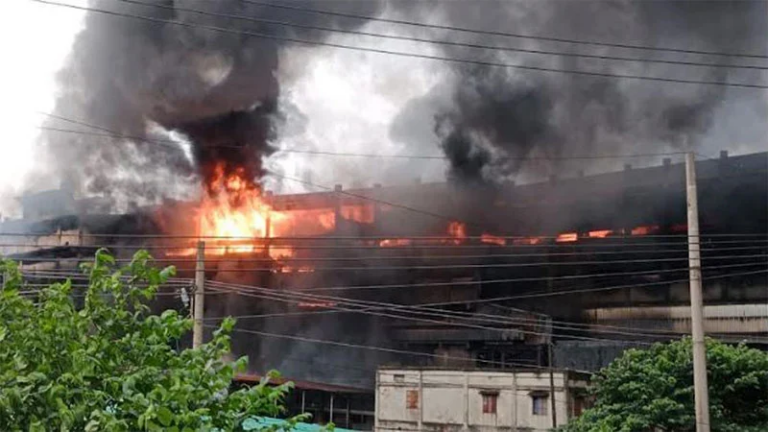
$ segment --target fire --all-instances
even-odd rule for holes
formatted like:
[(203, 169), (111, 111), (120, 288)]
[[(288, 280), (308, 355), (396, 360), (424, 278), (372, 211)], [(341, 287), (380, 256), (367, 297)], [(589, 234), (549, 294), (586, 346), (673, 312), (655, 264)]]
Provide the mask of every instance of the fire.
[(212, 245), (206, 252), (218, 255), (260, 253), (267, 251), (272, 258), (277, 260), (294, 256), (294, 251), (287, 245), (270, 245), (266, 239), (278, 237), (319, 235), (332, 231), (336, 225), (335, 213), (333, 208), (305, 210), (290, 210), (280, 211), (274, 210), (262, 193), (261, 188), (250, 180), (244, 177), (244, 170), (236, 170), (230, 174), (225, 174), (224, 165), (218, 165), (201, 201), (198, 211), (199, 234), (204, 237), (217, 239), (207, 242)]
[(574, 242), (578, 240), (578, 233), (572, 232), (570, 233), (564, 233), (560, 234), (557, 236), (555, 241), (558, 243), (570, 242)]
[(502, 237), (498, 237), (490, 234), (484, 233), (481, 236), (481, 242), (491, 244), (495, 244), (501, 246), (505, 246), (506, 244), (506, 240)]
[(522, 238), (518, 238), (513, 240), (513, 244), (516, 245), (536, 245), (542, 243), (544, 239), (541, 237), (524, 237)]
[(597, 230), (593, 231), (589, 231), (587, 236), (590, 238), (605, 238), (612, 234), (613, 234), (613, 230)]
[(464, 223), (453, 221), (448, 225), (448, 231), (449, 235), (453, 238), (452, 242), (455, 244), (459, 244), (465, 240), (467, 236), (466, 231), (466, 226)]
[(273, 272), (280, 273), (313, 273), (315, 270), (312, 266), (303, 266), (295, 267), (287, 266), (283, 266)]
[(385, 239), (380, 241), (379, 244), (380, 247), (397, 247), (408, 246), (412, 244), (411, 239), (403, 238), (397, 238), (393, 239)]
[(670, 231), (675, 232), (687, 232), (688, 230), (687, 224), (675, 224), (670, 227)]
[(374, 207), (370, 204), (365, 205), (342, 205), (340, 209), (340, 215), (345, 219), (361, 223), (370, 224), (374, 223)]
[(638, 235), (646, 235), (654, 233), (659, 231), (659, 226), (657, 225), (650, 225), (648, 226), (639, 226), (631, 230), (631, 233), (633, 236)]
[(297, 306), (301, 309), (329, 309), (337, 307), (337, 303), (328, 301), (318, 301), (316, 302), (299, 302)]

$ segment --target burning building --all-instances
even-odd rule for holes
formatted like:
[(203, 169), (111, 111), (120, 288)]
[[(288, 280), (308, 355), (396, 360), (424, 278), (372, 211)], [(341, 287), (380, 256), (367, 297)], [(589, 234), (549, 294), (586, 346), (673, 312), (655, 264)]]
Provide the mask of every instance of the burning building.
[[(302, 0), (287, 5), (240, 0), (216, 1), (93, 1), (61, 78), (61, 89), (41, 140), (50, 173), (80, 194), (109, 194), (111, 215), (67, 193), (46, 193), (23, 200), (24, 213), (36, 219), (3, 223), (1, 253), (23, 260), (25, 269), (43, 282), (63, 275), (104, 246), (126, 260), (134, 250), (148, 247), (160, 263), (177, 265), (180, 275), (171, 288), (188, 290), (195, 266), (196, 241), (205, 240), (205, 275), (209, 285), (205, 314), (211, 326), (228, 314), (240, 317), (233, 350), (250, 356), (253, 373), (276, 367), (292, 378), (369, 387), (379, 364), (503, 367), (545, 365), (554, 343), (554, 361), (570, 367), (600, 366), (592, 346), (621, 347), (678, 335), (686, 328), (679, 308), (687, 303), (685, 191), (681, 163), (668, 159), (658, 166), (615, 170), (620, 155), (682, 153), (724, 137), (764, 142), (742, 107), (765, 103), (762, 94), (741, 88), (762, 79), (760, 67), (724, 53), (765, 53), (764, 2), (625, 2), (607, 7), (599, 2), (484, 2), (496, 13), (478, 13), (475, 1), (365, 2)], [(523, 46), (473, 51), (455, 44), (429, 44), (429, 55), (447, 57), (418, 91), (399, 85), (400, 67), (374, 93), (388, 102), (379, 114), (351, 89), (343, 117), (308, 121), (312, 94), (333, 93), (315, 104), (315, 112), (335, 109), (342, 98), (322, 85), (299, 87), (306, 59), (326, 57), (325, 44), (340, 46), (383, 17), (408, 18), (421, 14), (446, 25), (476, 28), (514, 28), (522, 34), (560, 34), (567, 30), (586, 40), (632, 40), (660, 57), (628, 58), (626, 44), (601, 43), (598, 58), (586, 58), (577, 41), (543, 58), (533, 52), (551, 50), (552, 38), (525, 37)], [(734, 326), (712, 327), (735, 338), (766, 336), (766, 312), (753, 306), (766, 302), (767, 154), (723, 155), (698, 163), (705, 301)], [(447, 182), (349, 189), (338, 186), (322, 193), (271, 194), (263, 187), (271, 154), (290, 151), (291, 140), (316, 136), (345, 153), (352, 139), (334, 140), (313, 130), (355, 125), (354, 115), (368, 111), (389, 140), (414, 154), (421, 148), (437, 149)], [(385, 171), (383, 158), (371, 158), (352, 180), (371, 182), (414, 175), (423, 169), (417, 156), (402, 167)], [(384, 76), (391, 57), (355, 57), (342, 65), (345, 80), (370, 63), (358, 76)], [(610, 156), (586, 167), (607, 173), (592, 176), (558, 161)], [(679, 50), (663, 47), (691, 45), (711, 60), (681, 63)], [(184, 307), (188, 291), (161, 297), (159, 307)], [(434, 41), (454, 40), (450, 29), (420, 26)], [(488, 34), (464, 31), (465, 43), (489, 45)], [(305, 173), (337, 168), (329, 162), (298, 171)], [(617, 328), (625, 316), (645, 330)], [(411, 27), (384, 33), (424, 37)], [(401, 89), (407, 97), (400, 103), (388, 103)], [(660, 88), (659, 79), (687, 83)], [(636, 80), (636, 63), (648, 74)], [(358, 140), (371, 143), (365, 126)]]
[[(621, 349), (685, 334), (688, 298), (685, 190), (682, 164), (666, 160), (660, 166), (595, 175), (468, 191), (447, 183), (346, 190), (339, 186), (329, 192), (291, 195), (266, 194), (234, 173), (216, 172), (207, 194), (200, 202), (171, 204), (124, 216), (83, 215), (51, 219), (26, 226), (4, 224), (2, 232), (27, 231), (32, 237), (3, 237), (4, 252), (22, 260), (29, 271), (60, 271), (105, 244), (125, 259), (135, 249), (149, 247), (160, 262), (178, 265), (180, 278), (193, 278), (197, 238), (206, 241), (205, 270), (209, 293), (205, 314), (213, 326), (221, 316), (240, 316), (233, 344), (236, 355), (249, 355), (254, 372), (274, 367), (297, 379), (363, 386), (370, 385), (374, 369), (382, 364), (509, 367), (546, 365), (549, 346), (554, 343), (556, 363), (581, 369), (601, 366)], [(727, 339), (758, 342), (768, 335), (766, 256), (768, 245), (768, 153), (729, 157), (724, 151), (720, 158), (698, 162), (705, 302), (713, 308), (709, 331)], [(165, 306), (181, 307), (179, 299), (163, 298)]]

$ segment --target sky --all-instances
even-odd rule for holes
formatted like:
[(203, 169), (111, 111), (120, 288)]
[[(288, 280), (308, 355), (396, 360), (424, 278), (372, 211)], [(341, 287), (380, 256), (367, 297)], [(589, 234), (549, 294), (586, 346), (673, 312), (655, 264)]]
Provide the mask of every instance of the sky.
[(34, 148), (40, 132), (37, 128), (45, 117), (39, 113), (52, 110), (56, 92), (55, 75), (62, 65), (71, 49), (76, 34), (82, 27), (84, 13), (31, 2), (27, 0), (5, 0), (3, 12), (0, 16), (0, 51), (5, 59), (14, 59), (13, 63), (4, 61), (0, 71), (0, 113), (4, 138), (0, 143), (0, 214), (15, 210), (15, 199), (34, 167)]
[[(286, 109), (287, 121), (279, 130), (277, 148), (335, 152), (397, 154), (440, 154), (439, 143), (434, 135), (431, 111), (419, 118), (425, 133), (417, 139), (418, 145), (404, 143), (393, 137), (391, 128), (410, 100), (416, 100), (433, 90), (450, 75), (446, 66), (439, 63), (327, 48), (286, 49), (281, 55), (278, 77), (281, 83), (281, 106)], [(83, 27), (84, 12), (23, 0), (4, 0), (4, 12), (0, 17), (0, 49), (5, 60), (0, 70), (0, 115), (5, 139), (0, 141), (0, 217), (18, 216), (18, 196), (26, 189), (42, 189), (59, 186), (40, 181), (48, 176), (35, 175), (44, 167), (36, 160), (35, 148), (44, 116), (39, 113), (52, 111), (57, 91), (55, 76), (66, 60), (76, 35)], [(418, 179), (425, 182), (442, 180), (446, 171), (445, 161), (419, 161), (311, 156), (278, 151), (267, 160), (268, 167), (287, 176), (326, 186), (340, 183), (347, 187), (363, 187), (378, 183), (386, 185), (406, 183)], [(728, 98), (715, 113), (717, 121), (705, 136), (699, 150), (706, 156), (716, 155), (720, 149), (729, 149), (733, 154), (764, 150), (766, 105), (764, 93), (740, 91), (740, 98)], [(400, 42), (363, 40), (366, 47), (419, 52), (423, 54), (439, 54), (425, 46), (411, 47)], [(277, 192), (298, 192), (306, 188), (297, 182), (285, 182), (267, 178), (266, 187)], [(354, 45), (358, 38), (347, 34), (330, 37), (329, 42)], [(389, 27), (370, 22), (361, 30), (385, 33)], [(429, 16), (408, 16), (410, 20), (427, 21)], [(87, 0), (66, 0), (69, 4), (85, 5)]]

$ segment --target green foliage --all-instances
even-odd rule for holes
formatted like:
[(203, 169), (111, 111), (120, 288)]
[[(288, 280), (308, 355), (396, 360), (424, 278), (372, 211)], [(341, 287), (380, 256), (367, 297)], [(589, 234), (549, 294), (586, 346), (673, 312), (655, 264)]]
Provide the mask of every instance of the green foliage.
[[(230, 389), (232, 378), (246, 367), (247, 359), (242, 357), (233, 363), (222, 360), (230, 349), (230, 334), (235, 321), (227, 319), (215, 333), (211, 341), (197, 349), (176, 350), (175, 346), (181, 337), (192, 329), (192, 321), (172, 310), (153, 316), (145, 302), (153, 298), (159, 286), (174, 274), (174, 268), (153, 268), (148, 252), (138, 252), (127, 267), (117, 269), (114, 259), (104, 251), (98, 251), (93, 263), (83, 267), (91, 279), (82, 308), (74, 307), (71, 283), (55, 284), (45, 289), (34, 299), (25, 298), (19, 291), (24, 287), (21, 275), (14, 262), (0, 261), (5, 282), (0, 295), (0, 426), (7, 431), (235, 431), (244, 430), (243, 423), (253, 415), (276, 416), (282, 412), (282, 402), (291, 385), (269, 386), (267, 380), (251, 388), (234, 391)], [(300, 419), (294, 418), (286, 424), (290, 426)]]
[[(692, 346), (690, 338), (665, 344), (656, 344), (648, 350), (629, 350), (595, 376), (594, 386), (595, 406), (587, 410), (578, 418), (562, 429), (567, 432), (603, 432), (694, 431), (695, 414), (693, 389)], [(732, 346), (708, 339), (707, 350), (711, 430), (721, 432), (755, 432), (768, 430), (768, 353), (742, 346)]]

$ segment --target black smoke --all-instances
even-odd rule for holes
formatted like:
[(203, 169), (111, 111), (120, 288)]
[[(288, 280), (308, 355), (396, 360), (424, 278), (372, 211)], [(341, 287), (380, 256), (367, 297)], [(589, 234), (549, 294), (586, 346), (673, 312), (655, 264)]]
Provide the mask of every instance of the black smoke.
[(451, 162), (453, 179), (464, 182), (512, 174), (519, 164), (519, 157), (526, 155), (535, 147), (546, 146), (552, 141), (551, 112), (554, 104), (547, 88), (526, 85), (508, 86), (503, 76), (488, 70), (471, 74), (453, 93), (453, 106), (447, 111), (436, 116), (436, 133), (445, 136), (441, 146)]
[[(569, 157), (591, 155), (642, 154), (697, 147), (714, 122), (723, 101), (753, 98), (753, 90), (713, 85), (669, 83), (472, 65), (453, 66), (453, 74), (441, 86), (439, 98), (432, 92), (406, 109), (433, 105), (436, 135), (449, 162), (449, 177), (462, 182), (485, 182), (514, 178), (522, 173), (543, 176), (594, 167), (606, 161), (564, 162)], [(728, 53), (765, 54), (766, 7), (764, 2), (738, 1), (649, 2), (641, 1), (553, 1), (529, 2), (488, 0), (478, 7), (476, 3), (463, 1), (429, 3), (446, 24), (458, 27), (496, 30), (501, 32)], [(456, 58), (562, 70), (580, 70), (612, 75), (635, 75), (719, 83), (734, 82), (766, 84), (759, 71), (718, 67), (737, 64), (766, 66), (766, 61), (733, 57), (659, 52), (603, 46), (585, 46), (547, 41), (436, 31), (433, 37), (478, 44), (564, 52), (716, 64), (709, 67), (611, 61), (486, 50), (482, 51), (453, 46), (442, 49), (443, 55)], [(393, 127), (393, 139), (409, 142), (404, 118)]]
[[(54, 113), (139, 139), (125, 140), (49, 132), (43, 138), (53, 173), (84, 192), (121, 193), (132, 198), (156, 199), (168, 193), (176, 183), (207, 181), (216, 164), (223, 163), (226, 170), (244, 169), (249, 178), (256, 180), (263, 174), (262, 157), (270, 154), (275, 122), (280, 119), (280, 84), (276, 77), (283, 40), (247, 36), (244, 31), (280, 38), (299, 37), (322, 42), (328, 33), (197, 14), (190, 10), (337, 28), (357, 28), (364, 20), (328, 17), (266, 7), (238, 0), (141, 0), (151, 6), (125, 3), (115, 0), (92, 0), (89, 6), (128, 15), (137, 15), (161, 21), (151, 22), (90, 12), (86, 16), (84, 30), (77, 36), (72, 53), (59, 77), (61, 93), (56, 101)], [(291, 7), (326, 8), (366, 15), (376, 15), (381, 5), (376, 1), (355, 2), (316, 0), (292, 1)], [(180, 145), (156, 142), (163, 135), (152, 131), (152, 124), (178, 133), (191, 143), (191, 162)], [(48, 126), (84, 130), (88, 128), (51, 119)], [(211, 31), (198, 26), (214, 26), (228, 29), (236, 33)], [(191, 26), (177, 26), (169, 21), (178, 21)]]

